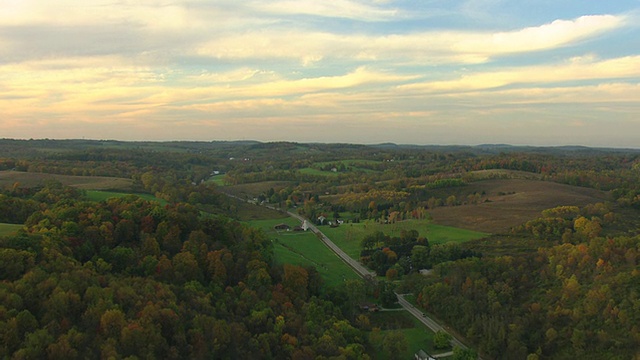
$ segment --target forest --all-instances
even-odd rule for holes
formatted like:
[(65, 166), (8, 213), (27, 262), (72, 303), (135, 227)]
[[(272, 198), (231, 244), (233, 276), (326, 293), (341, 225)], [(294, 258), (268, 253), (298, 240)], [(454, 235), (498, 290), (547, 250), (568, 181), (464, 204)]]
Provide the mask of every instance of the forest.
[[(231, 142), (130, 142), (87, 140), (0, 140), (0, 357), (13, 359), (136, 358), (395, 359), (413, 351), (411, 339), (401, 330), (399, 311), (380, 315), (361, 310), (364, 303), (376, 303), (385, 308), (398, 308), (396, 294), (406, 294), (420, 310), (447, 327), (467, 348), (448, 347), (451, 359), (640, 359), (640, 150), (569, 147), (543, 148), (494, 145), (475, 146), (424, 146)], [(252, 225), (259, 219), (282, 223), (287, 211), (303, 216), (334, 240), (347, 254), (377, 274), (377, 278), (355, 280), (330, 273), (297, 241)], [(287, 250), (307, 259), (291, 261)], [(443, 334), (433, 334), (433, 351)]]

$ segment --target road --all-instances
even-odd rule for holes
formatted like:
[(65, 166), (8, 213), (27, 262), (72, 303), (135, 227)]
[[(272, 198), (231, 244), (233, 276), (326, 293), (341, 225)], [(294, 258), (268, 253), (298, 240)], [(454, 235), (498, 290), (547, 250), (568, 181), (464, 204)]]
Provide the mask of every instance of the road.
[[(422, 311), (416, 308), (404, 298), (404, 294), (397, 294), (399, 304), (407, 311), (415, 317), (434, 332), (441, 331), (448, 333), (445, 328), (429, 317), (425, 315)], [(451, 343), (452, 347), (459, 347), (464, 349), (468, 348), (465, 345), (452, 335)]]
[[(376, 278), (376, 273), (367, 269), (358, 262), (349, 256), (341, 249), (334, 243), (323, 233), (314, 225), (307, 221), (310, 230), (317, 235), (320, 240), (340, 258), (356, 272), (362, 278), (369, 277)], [(287, 212), (290, 216), (295, 218), (304, 223), (305, 219), (299, 215), (291, 212)]]
[[(374, 278), (376, 277), (376, 273), (367, 269), (358, 262), (349, 256), (325, 235), (314, 225), (311, 224), (307, 221), (310, 230), (319, 236), (317, 237), (348, 265), (352, 267), (357, 274), (361, 277), (369, 276)], [(405, 299), (404, 296), (396, 293), (400, 305), (407, 311), (434, 332), (441, 331), (448, 333), (444, 328), (435, 321), (416, 308)], [(465, 345), (452, 335), (451, 346), (467, 349)], [(290, 216), (295, 218), (302, 222), (306, 220), (299, 215), (291, 212), (287, 212)]]
[[(365, 278), (370, 277), (376, 279), (376, 273), (369, 270), (348, 255), (334, 243), (314, 225), (310, 221), (306, 221), (310, 230), (317, 235), (319, 239), (341, 259), (355, 271), (360, 277)], [(404, 295), (396, 294), (400, 305), (406, 310), (434, 332), (441, 331), (448, 333), (444, 328), (432, 319), (427, 316), (421, 311), (404, 299)], [(467, 348), (465, 345), (452, 335), (451, 345), (456, 347)], [(306, 219), (299, 215), (292, 212), (287, 211), (288, 215), (300, 221), (302, 224)], [(252, 202), (230, 194), (224, 194), (242, 201)], [(281, 210), (269, 205), (263, 205), (274, 210)]]

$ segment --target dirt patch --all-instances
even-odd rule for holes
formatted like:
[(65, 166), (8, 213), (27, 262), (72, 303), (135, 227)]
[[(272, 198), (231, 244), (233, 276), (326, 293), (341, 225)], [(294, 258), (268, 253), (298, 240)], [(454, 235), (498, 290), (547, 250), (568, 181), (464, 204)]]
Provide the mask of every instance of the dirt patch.
[(109, 177), (71, 176), (65, 175), (27, 172), (11, 171), (0, 171), (0, 187), (12, 187), (15, 183), (19, 183), (23, 187), (33, 187), (42, 185), (49, 180), (55, 180), (65, 185), (71, 186), (87, 190), (131, 190), (133, 183), (132, 179)]
[(514, 179), (502, 179), (498, 180), (488, 180), (471, 183), (464, 191), (472, 191), (483, 192), (482, 203), (475, 205), (464, 205), (449, 207), (441, 207), (428, 210), (435, 223), (490, 233), (500, 233), (540, 216), (542, 210), (558, 206), (567, 205), (583, 206), (587, 204), (604, 201), (608, 199), (607, 193), (592, 189), (536, 180)]

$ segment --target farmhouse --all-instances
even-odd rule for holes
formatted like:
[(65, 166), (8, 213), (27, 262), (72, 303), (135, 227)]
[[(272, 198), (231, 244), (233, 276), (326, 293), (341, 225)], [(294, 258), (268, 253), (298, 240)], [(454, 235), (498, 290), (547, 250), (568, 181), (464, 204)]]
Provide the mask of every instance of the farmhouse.
[(360, 310), (363, 311), (374, 312), (378, 312), (379, 310), (377, 304), (365, 303), (363, 303), (359, 305)]
[(415, 360), (435, 360), (437, 359), (433, 357), (424, 351), (425, 350), (420, 349), (416, 354), (415, 352)]
[(281, 223), (274, 226), (275, 231), (276, 230), (285, 230), (287, 231), (291, 229), (292, 228), (288, 225), (284, 223)]

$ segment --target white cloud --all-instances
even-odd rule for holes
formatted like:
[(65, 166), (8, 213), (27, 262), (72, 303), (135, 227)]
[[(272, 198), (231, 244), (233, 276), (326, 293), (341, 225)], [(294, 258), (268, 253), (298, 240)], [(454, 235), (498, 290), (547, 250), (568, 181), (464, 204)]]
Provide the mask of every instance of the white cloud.
[(398, 9), (388, 9), (372, 6), (359, 2), (348, 0), (318, 1), (313, 0), (282, 0), (265, 2), (263, 1), (253, 3), (255, 8), (270, 13), (289, 15), (311, 15), (323, 17), (342, 18), (365, 21), (386, 21), (394, 19), (398, 13)]
[(531, 27), (509, 32), (500, 32), (489, 34), (466, 34), (465, 38), (453, 43), (453, 49), (463, 53), (490, 54), (500, 54), (535, 51), (553, 48), (572, 43), (622, 26), (625, 22), (625, 17), (610, 15), (582, 16), (574, 20), (556, 20), (551, 23), (535, 27)]
[(262, 59), (276, 58), (297, 60), (305, 64), (312, 64), (326, 58), (362, 61), (387, 60), (399, 63), (416, 62), (432, 64), (452, 63), (480, 63), (498, 55), (546, 50), (568, 45), (619, 27), (625, 24), (625, 17), (609, 15), (583, 16), (574, 20), (559, 20), (537, 27), (526, 28), (514, 31), (488, 33), (449, 31), (434, 31), (404, 34), (393, 34), (377, 36), (364, 34), (342, 34), (323, 32), (310, 32), (286, 30), (272, 30), (250, 31), (238, 35), (234, 34), (207, 42), (198, 48), (197, 52), (202, 55), (226, 59), (245, 59), (249, 58)]
[(407, 84), (399, 87), (409, 90), (417, 90), (433, 92), (462, 92), (496, 88), (516, 84), (558, 84), (569, 81), (640, 78), (640, 56), (632, 56), (596, 61), (590, 56), (582, 58), (574, 58), (564, 63), (548, 65), (540, 65), (512, 68), (499, 71), (491, 71), (472, 73), (453, 80)]

